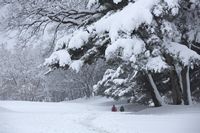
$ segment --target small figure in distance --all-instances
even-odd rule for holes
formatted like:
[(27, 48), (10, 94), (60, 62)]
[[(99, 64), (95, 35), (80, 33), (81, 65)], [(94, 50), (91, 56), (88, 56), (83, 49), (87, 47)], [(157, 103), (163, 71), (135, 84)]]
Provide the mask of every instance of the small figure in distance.
[(117, 107), (116, 109), (115, 105), (113, 105), (111, 111), (113, 112), (117, 112)]
[(120, 107), (120, 112), (124, 112), (125, 110), (123, 106)]

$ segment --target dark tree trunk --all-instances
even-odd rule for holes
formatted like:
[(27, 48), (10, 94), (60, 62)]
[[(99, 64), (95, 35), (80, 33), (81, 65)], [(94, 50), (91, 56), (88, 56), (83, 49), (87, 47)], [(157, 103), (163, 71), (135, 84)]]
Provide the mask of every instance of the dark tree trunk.
[(182, 79), (183, 89), (183, 96), (184, 104), (187, 105), (189, 104), (187, 97), (187, 84), (186, 79), (187, 67), (185, 67), (181, 72)]
[(173, 104), (178, 105), (180, 105), (182, 102), (182, 96), (181, 87), (179, 82), (179, 78), (176, 71), (175, 66), (174, 66), (172, 57), (169, 55), (165, 55), (166, 61), (168, 64), (168, 65), (172, 67), (172, 69), (170, 71), (170, 76), (169, 74), (170, 78), (170, 80), (171, 86), (170, 84), (171, 88), (173, 101)]
[(190, 89), (190, 84), (189, 75), (186, 75), (189, 73), (189, 69), (187, 65), (185, 68), (184, 66), (184, 68), (181, 72), (182, 79), (183, 89), (183, 97), (184, 103), (185, 105), (189, 105), (192, 104), (191, 94)]
[(181, 88), (179, 82), (179, 80), (177, 74), (175, 70), (171, 70), (170, 73), (170, 78), (172, 93), (173, 103), (176, 105), (180, 105), (182, 102), (182, 95)]

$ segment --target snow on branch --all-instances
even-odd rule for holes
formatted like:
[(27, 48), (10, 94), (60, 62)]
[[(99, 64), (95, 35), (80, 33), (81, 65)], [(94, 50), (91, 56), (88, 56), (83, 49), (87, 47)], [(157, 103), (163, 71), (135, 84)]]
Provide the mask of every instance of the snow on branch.
[(130, 3), (120, 11), (119, 11), (115, 13), (110, 12), (98, 21), (88, 28), (89, 32), (96, 31), (97, 34), (108, 32), (112, 42), (116, 41), (119, 37), (119, 35), (120, 31), (124, 32), (129, 35), (131, 34), (133, 30), (137, 30), (137, 29), (140, 25), (144, 23), (149, 24), (152, 22), (153, 17), (151, 12), (151, 8), (158, 2), (158, 0), (150, 1), (143, 0), (139, 0), (134, 3)]
[(87, 31), (81, 30), (77, 30), (79, 31), (74, 32), (70, 41), (69, 40), (68, 48), (71, 49), (77, 49), (81, 48), (84, 44), (88, 42), (89, 37), (89, 33)]
[(192, 63), (198, 63), (195, 61), (199, 60), (198, 61), (200, 60), (200, 55), (198, 54), (194, 51), (190, 49), (186, 46), (179, 43), (174, 42), (170, 42), (165, 44), (164, 43), (165, 49), (166, 47), (168, 53), (172, 55), (174, 59), (180, 60), (181, 63), (185, 66), (189, 65), (192, 61)]
[[(135, 37), (131, 39), (119, 39), (112, 44), (108, 46), (105, 52), (105, 56), (107, 60), (108, 60), (114, 56), (121, 56), (122, 59), (126, 61), (132, 60), (130, 59), (132, 58), (133, 60), (133, 56), (136, 56), (140, 54), (145, 51), (145, 45), (143, 41), (142, 40)], [(123, 50), (119, 51), (121, 53), (117, 53), (117, 49), (118, 51), (121, 47), (122, 49)]]
[(161, 57), (162, 56), (158, 56), (156, 57), (151, 57), (149, 58), (147, 63), (146, 66), (146, 70), (148, 70), (152, 72), (158, 72), (159, 73), (163, 71), (164, 70), (169, 69), (169, 67), (166, 63)]
[(53, 52), (51, 56), (45, 60), (44, 65), (50, 66), (55, 64), (59, 64), (60, 67), (65, 67), (66, 65), (70, 65), (71, 63), (71, 59), (69, 53), (64, 49), (62, 50), (61, 50)]

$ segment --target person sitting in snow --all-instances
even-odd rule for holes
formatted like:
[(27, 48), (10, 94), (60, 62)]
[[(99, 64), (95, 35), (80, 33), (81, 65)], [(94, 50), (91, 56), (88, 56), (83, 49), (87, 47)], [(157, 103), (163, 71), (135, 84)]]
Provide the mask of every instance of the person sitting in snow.
[(120, 112), (124, 112), (125, 110), (123, 106), (120, 107)]
[(111, 109), (112, 112), (117, 112), (117, 109), (114, 104), (112, 107), (112, 111)]

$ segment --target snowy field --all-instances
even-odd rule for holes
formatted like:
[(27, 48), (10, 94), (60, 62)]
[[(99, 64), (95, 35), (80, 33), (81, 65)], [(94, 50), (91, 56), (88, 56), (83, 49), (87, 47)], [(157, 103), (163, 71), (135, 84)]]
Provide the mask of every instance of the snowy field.
[[(113, 103), (114, 103), (112, 100), (98, 97), (96, 97), (89, 100), (76, 100), (71, 102), (51, 103), (22, 102), (16, 101), (0, 101), (0, 133), (200, 133), (200, 105), (186, 106), (169, 106), (158, 108), (145, 108), (144, 106), (134, 105), (125, 105), (126, 112), (122, 113), (118, 112), (110, 112), (110, 109)], [(122, 102), (116, 103), (117, 107), (118, 107), (125, 102), (121, 101)]]

